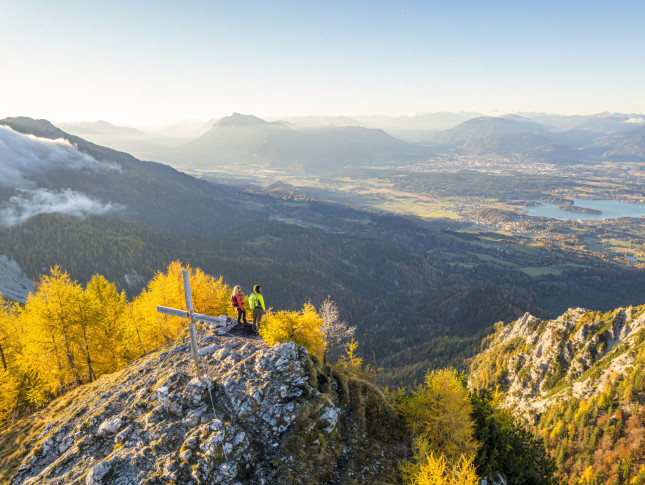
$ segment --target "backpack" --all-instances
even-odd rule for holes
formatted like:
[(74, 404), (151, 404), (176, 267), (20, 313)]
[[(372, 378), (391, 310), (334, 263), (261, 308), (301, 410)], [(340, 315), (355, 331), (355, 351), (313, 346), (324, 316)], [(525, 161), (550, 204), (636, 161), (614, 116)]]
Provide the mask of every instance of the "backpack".
[(254, 291), (249, 297), (249, 303), (251, 310), (253, 310), (257, 307), (259, 306), (257, 295)]
[(237, 299), (235, 295), (232, 295), (231, 298), (231, 302), (232, 306), (236, 307), (237, 309)]

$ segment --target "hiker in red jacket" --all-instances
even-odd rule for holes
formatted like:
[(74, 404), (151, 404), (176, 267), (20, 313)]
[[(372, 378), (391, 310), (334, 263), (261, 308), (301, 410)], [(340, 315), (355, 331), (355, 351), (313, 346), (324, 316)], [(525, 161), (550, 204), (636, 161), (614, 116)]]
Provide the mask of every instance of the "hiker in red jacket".
[(237, 321), (238, 327), (242, 327), (248, 325), (246, 318), (246, 311), (244, 308), (244, 296), (239, 285), (235, 286), (231, 295), (231, 305), (237, 309)]

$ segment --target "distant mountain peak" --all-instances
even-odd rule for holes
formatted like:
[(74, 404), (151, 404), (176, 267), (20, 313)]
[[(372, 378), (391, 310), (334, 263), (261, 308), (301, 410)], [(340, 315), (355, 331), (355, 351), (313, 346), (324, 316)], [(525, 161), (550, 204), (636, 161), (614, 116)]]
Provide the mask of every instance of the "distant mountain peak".
[(115, 125), (111, 123), (104, 120), (98, 120), (96, 121), (86, 123), (89, 125), (93, 125), (98, 128), (115, 128)]
[(512, 120), (522, 122), (535, 123), (535, 122), (526, 117), (515, 114), (506, 114), (499, 117), (499, 118)]
[(32, 134), (36, 136), (50, 138), (68, 138), (68, 134), (61, 130), (45, 119), (36, 119), (20, 116), (22, 117), (10, 117), (0, 120), (0, 125), (7, 125), (19, 132), (27, 134)]
[(265, 125), (269, 122), (252, 115), (246, 115), (238, 113), (233, 113), (232, 115), (221, 119), (214, 126), (250, 126)]

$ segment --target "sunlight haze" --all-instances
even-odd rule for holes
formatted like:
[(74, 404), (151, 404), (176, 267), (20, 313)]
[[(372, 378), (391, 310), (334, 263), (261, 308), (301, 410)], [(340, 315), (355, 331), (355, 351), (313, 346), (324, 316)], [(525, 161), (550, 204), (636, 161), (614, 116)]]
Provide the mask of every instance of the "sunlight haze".
[(403, 114), (409, 113), (465, 110), (489, 114), (529, 111), (587, 114), (609, 111), (630, 113), (645, 112), (645, 68), (641, 60), (645, 37), (642, 23), (645, 7), (638, 1), (598, 2), (446, 2), (261, 2), (257, 1), (225, 2), (51, 2), (29, 0), (18, 2), (3, 1), (0, 22), (0, 51), (3, 63), (0, 85), (0, 103), (6, 116), (24, 115), (61, 121), (102, 119), (150, 125), (190, 118), (207, 119), (239, 112), (261, 116)]

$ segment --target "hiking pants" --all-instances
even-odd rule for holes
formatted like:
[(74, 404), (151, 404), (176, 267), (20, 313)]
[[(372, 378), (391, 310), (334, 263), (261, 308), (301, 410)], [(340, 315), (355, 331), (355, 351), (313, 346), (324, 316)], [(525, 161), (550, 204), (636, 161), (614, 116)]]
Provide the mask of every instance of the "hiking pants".
[(253, 311), (253, 325), (256, 331), (260, 330), (259, 329), (260, 322), (264, 312), (261, 308), (255, 308)]
[(237, 308), (237, 322), (239, 326), (240, 324), (241, 326), (242, 320), (244, 324), (247, 324), (246, 314), (246, 310), (244, 309)]

